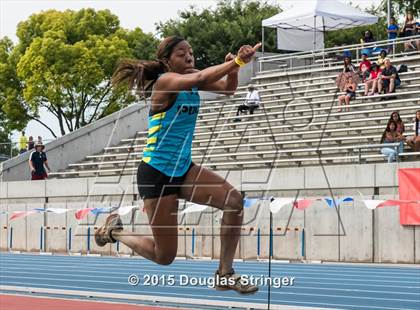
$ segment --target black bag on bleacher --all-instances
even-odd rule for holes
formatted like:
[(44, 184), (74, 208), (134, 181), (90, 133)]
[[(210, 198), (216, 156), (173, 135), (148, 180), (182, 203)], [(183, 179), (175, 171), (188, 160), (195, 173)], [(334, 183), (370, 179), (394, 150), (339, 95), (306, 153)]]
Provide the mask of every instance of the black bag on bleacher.
[(398, 69), (398, 73), (401, 73), (408, 72), (408, 68), (407, 65), (403, 64), (401, 64)]

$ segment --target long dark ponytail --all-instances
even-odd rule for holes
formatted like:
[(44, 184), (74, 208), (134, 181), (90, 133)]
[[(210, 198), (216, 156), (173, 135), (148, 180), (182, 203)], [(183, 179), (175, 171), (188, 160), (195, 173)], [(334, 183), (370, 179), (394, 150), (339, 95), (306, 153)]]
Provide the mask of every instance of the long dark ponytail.
[(158, 79), (159, 75), (168, 71), (165, 61), (169, 59), (176, 45), (185, 40), (181, 37), (177, 36), (171, 36), (164, 39), (159, 45), (157, 52), (157, 60), (147, 60), (125, 59), (120, 60), (116, 69), (112, 77), (112, 84), (116, 86), (127, 82), (129, 89), (136, 89), (140, 92), (142, 92), (145, 97), (151, 95), (151, 89), (156, 80)]
[(386, 136), (387, 132), (391, 132), (390, 125), (392, 123), (393, 123), (395, 127), (395, 131), (397, 127), (397, 123), (393, 120), (391, 120), (393, 119), (389, 120), (385, 130), (384, 131), (381, 138), (380, 143), (383, 144), (386, 138)]

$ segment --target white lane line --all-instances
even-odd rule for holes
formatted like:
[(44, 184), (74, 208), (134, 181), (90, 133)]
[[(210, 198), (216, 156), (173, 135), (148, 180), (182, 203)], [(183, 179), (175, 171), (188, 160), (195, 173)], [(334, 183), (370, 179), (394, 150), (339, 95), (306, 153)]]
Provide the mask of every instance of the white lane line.
[[(77, 275), (72, 275), (56, 273), (34, 272), (29, 275), (34, 275), (38, 274), (43, 276), (45, 276), (41, 278), (37, 277), (10, 275), (12, 276), (4, 275), (0, 276), (0, 278), (15, 279), (28, 279), (57, 280), (57, 276), (67, 276), (67, 279), (60, 278), (60, 281), (75, 282), (94, 282), (114, 284), (120, 284), (127, 285), (127, 281), (126, 278), (121, 279), (122, 282), (104, 281), (86, 280), (86, 278), (100, 279), (101, 278), (110, 279), (110, 276), (88, 276), (83, 274)], [(303, 289), (310, 290), (322, 290), (333, 291), (356, 292), (371, 293), (386, 294), (411, 295), (417, 296), (420, 294), (418, 292), (414, 293), (403, 291), (399, 292), (395, 291), (367, 290), (363, 289), (349, 288), (327, 287), (321, 287), (305, 286), (301, 284), (288, 288), (291, 290), (299, 290)], [(183, 288), (187, 286), (183, 285), (172, 285), (169, 287), (178, 287)], [(180, 281), (175, 278), (175, 284), (180, 283)], [(201, 286), (197, 286), (197, 288), (204, 288)], [(395, 288), (394, 286), (390, 286), (391, 288)], [(75, 279), (77, 278), (84, 278), (82, 279)], [(155, 287), (161, 287), (160, 285)], [(191, 288), (195, 288), (193, 285)], [(116, 280), (121, 280), (119, 279), (113, 279)], [(321, 284), (326, 284), (324, 283), (318, 283)]]
[[(407, 275), (412, 275), (413, 269), (420, 273), (420, 264), (419, 268), (407, 267), (408, 268), (378, 267), (366, 267), (362, 266), (358, 267), (351, 267), (335, 265), (319, 265), (297, 264), (292, 264), (288, 265), (283, 264), (279, 265), (273, 265), (273, 268), (305, 269), (317, 271), (325, 271), (326, 269), (332, 272), (343, 272), (352, 273), (353, 271), (342, 270), (345, 269), (354, 269), (358, 273), (362, 272), (365, 273), (376, 273), (380, 271), (387, 274), (395, 274), (400, 275), (403, 273), (407, 273)], [(104, 264), (101, 260), (113, 261), (114, 260), (128, 265), (149, 264), (152, 262), (142, 258), (133, 258), (132, 260), (107, 257), (95, 258), (91, 257), (55, 256), (50, 257), (40, 256), (34, 256), (26, 257), (26, 260), (46, 262), (45, 261), (56, 263), (61, 260), (56, 258), (65, 258), (60, 261), (72, 264), (81, 262), (82, 260), (84, 264), (100, 265)], [(179, 263), (186, 264), (186, 263), (199, 264), (204, 266), (217, 264), (218, 260), (210, 261), (202, 261), (191, 259), (192, 260), (178, 261)], [(252, 265), (260, 265), (254, 267), (256, 268), (267, 265), (263, 263), (248, 261), (238, 265), (244, 264), (249, 267), (254, 268)], [(9, 263), (22, 263), (14, 259), (10, 259)], [(115, 267), (115, 261), (110, 263)], [(381, 270), (374, 270), (379, 268)], [(75, 260), (72, 262), (69, 260)], [(363, 270), (368, 269), (370, 270)]]
[[(272, 272), (289, 272), (297, 275), (300, 274), (313, 274), (332, 275), (330, 276), (339, 275), (340, 279), (347, 278), (351, 279), (354, 277), (359, 278), (363, 278), (369, 276), (369, 278), (376, 278), (380, 279), (395, 278), (396, 276), (400, 277), (403, 276), (399, 273), (396, 273), (395, 276), (390, 274), (386, 275), (371, 275), (368, 273), (358, 273), (344, 274), (341, 272), (329, 272), (321, 271), (317, 272), (303, 268), (299, 270), (293, 270), (293, 271), (285, 269), (283, 270), (278, 268), (276, 269), (272, 269)], [(79, 269), (81, 264), (85, 267), (94, 270), (100, 270), (103, 268), (113, 268), (126, 269), (134, 267), (153, 267), (158, 265), (149, 263), (145, 266), (116, 266), (113, 264), (96, 264), (94, 265), (102, 268), (92, 268), (93, 265), (89, 265), (81, 263), (79, 264), (57, 264), (52, 263), (47, 265), (50, 268), (58, 268), (75, 269)], [(27, 266), (28, 264), (21, 263), (21, 265), (17, 264), (12, 264), (5, 266), (1, 266), (0, 270), (6, 270), (11, 267), (20, 268), (22, 265)], [(419, 277), (412, 272), (408, 275), (402, 277), (407, 280), (412, 279), (416, 281), (414, 282), (419, 282)], [(175, 266), (167, 267), (173, 270), (190, 270), (192, 266)], [(247, 272), (255, 270), (256, 271), (261, 271), (262, 268), (250, 268), (247, 266), (240, 265), (237, 269), (245, 268)], [(262, 266), (265, 268), (267, 266)], [(420, 270), (419, 273), (420, 276)]]
[[(420, 283), (418, 278), (413, 279), (414, 281), (406, 279), (397, 280), (377, 279), (365, 279), (363, 276), (354, 278), (349, 276), (341, 276), (337, 278), (331, 277), (322, 277), (330, 275), (327, 273), (320, 273), (320, 276), (315, 276), (318, 275), (314, 273), (315, 277), (309, 277), (306, 275), (313, 275), (302, 271), (303, 272), (287, 273), (278, 275), (283, 277), (288, 276), (292, 276), (296, 278), (303, 279), (312, 279), (335, 280), (343, 282), (355, 282), (359, 285), (363, 285), (363, 283), (373, 283), (377, 282), (386, 283), (394, 283), (409, 284), (413, 283), (414, 285)], [(54, 266), (38, 266), (33, 268), (28, 268), (28, 270), (52, 270), (56, 269), (60, 271), (64, 270), (75, 270), (79, 271), (81, 268), (86, 269), (86, 272), (96, 272), (101, 273), (107, 271), (102, 268), (101, 269), (95, 268), (90, 268), (87, 270), (88, 267), (84, 266), (76, 266), (72, 267), (64, 266), (60, 267)], [(202, 275), (202, 271), (191, 271), (191, 268), (182, 270), (173, 268), (169, 270), (155, 269), (143, 269), (142, 273), (146, 271), (150, 274), (159, 274), (163, 273), (172, 274), (185, 274), (194, 275), (192, 274)], [(118, 268), (118, 271), (123, 272), (126, 270), (127, 273), (134, 273), (138, 271), (131, 268)], [(266, 273), (256, 273), (248, 272), (248, 270), (244, 270), (244, 274), (255, 274), (262, 275)], [(9, 271), (14, 272), (6, 268), (0, 270), (3, 272)], [(273, 277), (276, 276), (276, 272), (271, 272), (273, 273)], [(24, 268), (18, 268), (18, 270), (22, 270)], [(241, 268), (236, 269), (241, 271)], [(396, 279), (393, 276), (392, 279)], [(158, 268), (157, 264), (155, 267)], [(372, 278), (371, 276), (368, 278)]]
[[(16, 267), (17, 271), (2, 271), (0, 278), (4, 275), (8, 275), (9, 278), (14, 277), (19, 278), (19, 275), (32, 275), (36, 274), (45, 275), (58, 275), (72, 278), (72, 277), (95, 278), (104, 278), (109, 279), (111, 275), (121, 276), (121, 272), (117, 271), (107, 271), (107, 276), (102, 276), (103, 273), (97, 272), (90, 270), (84, 270), (83, 274), (63, 273), (48, 273), (52, 270), (49, 268), (38, 268), (35, 271), (31, 269), (28, 271), (21, 271), (26, 268), (17, 268)], [(312, 284), (335, 285), (332, 289), (336, 289), (336, 286), (348, 286), (353, 285), (345, 283), (340, 279), (339, 282), (304, 282), (305, 284)], [(369, 284), (369, 287), (375, 287), (373, 286), (384, 287), (396, 288), (411, 289), (420, 289), (420, 286), (399, 286), (393, 285), (373, 284)], [(200, 272), (196, 272), (192, 271), (190, 274), (194, 273), (200, 276), (204, 275)], [(181, 273), (177, 274), (173, 273), (169, 273), (170, 275), (179, 276), (183, 274)], [(304, 277), (300, 277), (295, 280), (298, 281)], [(147, 274), (147, 272), (142, 275), (139, 276), (143, 276)], [(318, 278), (309, 278), (312, 279), (321, 279), (317, 277)], [(360, 287), (360, 285), (356, 285), (356, 287)], [(41, 272), (36, 271), (46, 270)], [(127, 277), (129, 274), (127, 272)], [(303, 282), (299, 282), (302, 284)], [(324, 278), (327, 279), (331, 278)]]
[[(144, 299), (148, 300), (157, 301), (156, 296), (145, 295), (121, 294), (113, 294), (89, 291), (73, 291), (55, 290), (60, 292), (59, 294), (67, 294), (71, 295), (113, 298), (112, 296), (121, 295), (117, 297), (129, 300), (134, 298), (140, 300)], [(308, 305), (330, 306), (349, 307), (367, 309), (397, 310), (419, 310), (416, 308), (400, 308), (368, 305), (370, 306), (361, 305), (328, 303), (306, 302), (283, 300), (276, 300), (279, 302), (284, 302), (293, 304)], [(18, 287), (17, 289), (31, 292), (44, 291), (44, 293), (52, 293), (53, 289)], [(168, 295), (173, 295), (177, 296), (182, 295), (195, 296), (202, 297), (202, 295), (182, 294), (176, 293), (166, 293), (162, 295), (158, 292), (157, 295), (165, 297)], [(230, 302), (233, 300), (239, 300), (243, 301), (243, 299), (233, 297), (217, 296)], [(253, 308), (256, 306), (262, 306), (265, 310), (267, 306), (266, 304), (255, 304), (248, 303), (247, 306)], [(259, 301), (266, 302), (266, 299), (257, 298), (255, 295), (251, 298), (255, 301)], [(0, 290), (13, 290), (13, 287), (0, 286)], [(210, 297), (212, 300), (205, 299), (208, 305), (211, 305), (214, 296), (204, 296), (206, 297)], [(273, 304), (272, 310), (276, 309), (275, 306), (283, 306), (285, 305)], [(125, 292), (121, 290), (111, 290), (105, 289), (103, 290), (114, 292), (120, 291)], [(169, 297), (171, 302), (178, 302), (173, 297)], [(307, 309), (301, 306), (299, 310)], [(226, 303), (222, 305), (226, 308)], [(178, 301), (179, 303), (183, 303), (183, 301)], [(332, 310), (331, 308), (326, 310)]]
[[(291, 263), (289, 264), (274, 264), (273, 267), (282, 267), (286, 266), (289, 268), (306, 268), (310, 267), (319, 270), (331, 269), (332, 270), (343, 271), (343, 269), (355, 270), (358, 271), (366, 269), (389, 273), (390, 271), (411, 273), (413, 268), (420, 271), (420, 264), (411, 264), (406, 267), (376, 266), (368, 265), (370, 266), (355, 266), (355, 263), (349, 263), (350, 267), (344, 263), (333, 263), (313, 264)], [(139, 256), (132, 257), (131, 259), (114, 257), (110, 256), (102, 256), (98, 259), (97, 257), (77, 256), (79, 257), (72, 256), (56, 255), (45, 257), (46, 256), (23, 254), (13, 254), (9, 257), (20, 256), (20, 259), (24, 260), (34, 260), (43, 261), (48, 260), (55, 261), (59, 260), (64, 261), (70, 261), (68, 260), (78, 261), (83, 260), (84, 262), (91, 261), (99, 265), (101, 260), (114, 261), (111, 263), (119, 262), (128, 264), (132, 263), (150, 263), (150, 261)], [(211, 261), (207, 260), (189, 259), (186, 261), (206, 265), (211, 265), (218, 261), (218, 260)], [(251, 265), (264, 265), (267, 263), (253, 261), (245, 261), (244, 264)], [(10, 262), (16, 262), (16, 258), (10, 258)], [(0, 253), (0, 260), (2, 259), (2, 255)], [(185, 264), (185, 261), (181, 262)]]
[[(395, 301), (411, 301), (411, 300), (395, 298), (371, 297), (364, 296), (362, 297), (357, 296), (337, 295), (323, 294), (299, 293), (297, 294), (293, 292), (285, 292), (284, 290), (281, 292), (277, 292), (273, 290), (274, 295), (276, 293), (284, 295), (285, 294), (289, 295), (310, 296), (328, 297), (341, 298), (360, 299), (364, 300), (367, 299), (372, 300)], [(120, 282), (109, 281), (89, 280), (78, 280), (77, 282), (95, 283), (108, 284), (116, 284), (120, 285), (124, 283)], [(44, 278), (30, 277), (20, 277), (20, 279), (45, 280), (49, 280)], [(59, 279), (59, 281), (64, 282), (75, 282), (77, 281), (65, 279)], [(193, 289), (204, 289), (209, 290), (209, 288), (195, 287)], [(27, 283), (17, 282), (12, 283), (19, 283), (23, 284), (28, 285)], [(194, 287), (192, 287), (184, 287), (190, 289)], [(176, 287), (183, 287), (181, 286), (173, 286)], [(417, 299), (412, 301), (416, 301), (419, 299), (415, 298)], [(57, 280), (54, 277), (53, 280)], [(128, 283), (125, 285), (129, 285)]]
[[(189, 304), (195, 305), (226, 306), (226, 302), (229, 302), (229, 306), (239, 308), (265, 309), (267, 304), (261, 303), (255, 303), (243, 302), (243, 300), (236, 301), (232, 301), (233, 298), (228, 298), (221, 296), (221, 300), (213, 300), (201, 299), (185, 298), (183, 294), (168, 294), (173, 295), (177, 297), (168, 297), (165, 295), (158, 294), (154, 295), (143, 295), (125, 294), (97, 292), (88, 292), (77, 290), (68, 291), (57, 289), (27, 287), (22, 288), (14, 288), (20, 291), (24, 291), (34, 293), (54, 294), (63, 295), (82, 296), (100, 298), (108, 298), (130, 300), (160, 302), (169, 302), (173, 304), (178, 304), (182, 305)], [(283, 305), (274, 305), (273, 310), (328, 310), (324, 308), (308, 308), (304, 307), (297, 308), (293, 306)], [(13, 291), (13, 287), (7, 287), (8, 291)], [(0, 285), (0, 290), (4, 288)]]

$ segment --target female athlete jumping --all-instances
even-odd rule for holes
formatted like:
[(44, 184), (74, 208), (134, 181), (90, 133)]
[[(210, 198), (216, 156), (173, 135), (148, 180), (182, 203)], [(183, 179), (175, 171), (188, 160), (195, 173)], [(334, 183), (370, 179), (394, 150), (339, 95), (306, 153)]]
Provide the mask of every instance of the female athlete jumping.
[(255, 293), (258, 289), (255, 285), (241, 283), (240, 276), (234, 273), (232, 263), (239, 240), (243, 218), (243, 196), (223, 178), (211, 171), (192, 162), (191, 157), (191, 147), (200, 101), (198, 89), (230, 95), (237, 89), (239, 68), (250, 61), (261, 44), (252, 47), (247, 45), (241, 47), (236, 56), (229, 53), (225, 59), (225, 63), (207, 68), (201, 71), (195, 69), (192, 49), (188, 42), (176, 35), (165, 39), (160, 43), (157, 53), (158, 61), (123, 60), (119, 65), (113, 77), (114, 85), (127, 81), (130, 87), (151, 94), (151, 106), (149, 111), (147, 144), (143, 151), (143, 158), (138, 168), (137, 177), (138, 189), (148, 216), (153, 237), (135, 236), (124, 230), (121, 220), (117, 214), (110, 215), (103, 226), (95, 232), (96, 243), (100, 246), (120, 241), (142, 256), (159, 264), (167, 265), (173, 261), (177, 253), (178, 231), (177, 223), (178, 199), (182, 199), (199, 204), (203, 204), (223, 210), (223, 214), (220, 234), (221, 238), (220, 263), (215, 275), (217, 289), (222, 290), (232, 289), (243, 294)]

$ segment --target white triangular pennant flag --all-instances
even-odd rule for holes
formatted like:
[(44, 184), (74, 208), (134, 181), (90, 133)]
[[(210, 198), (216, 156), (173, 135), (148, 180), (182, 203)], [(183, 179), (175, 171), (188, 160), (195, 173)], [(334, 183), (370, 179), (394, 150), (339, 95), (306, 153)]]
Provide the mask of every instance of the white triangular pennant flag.
[(129, 213), (135, 208), (137, 208), (137, 206), (122, 206), (124, 207), (119, 207), (118, 210), (118, 214), (121, 216), (127, 215)]
[(367, 208), (372, 210), (378, 208), (376, 207), (385, 201), (383, 200), (363, 200), (363, 201), (365, 204)]
[(57, 208), (49, 208), (45, 209), (45, 212), (49, 212), (57, 214), (63, 214), (69, 211), (67, 210), (69, 209)]
[(274, 214), (280, 211), (280, 209), (288, 204), (292, 203), (295, 200), (292, 198), (275, 198), (270, 204), (270, 211)]
[(205, 210), (208, 206), (204, 205), (196, 204), (192, 204), (190, 205), (182, 211), (181, 210), (181, 214), (191, 213), (196, 212), (200, 212)]

